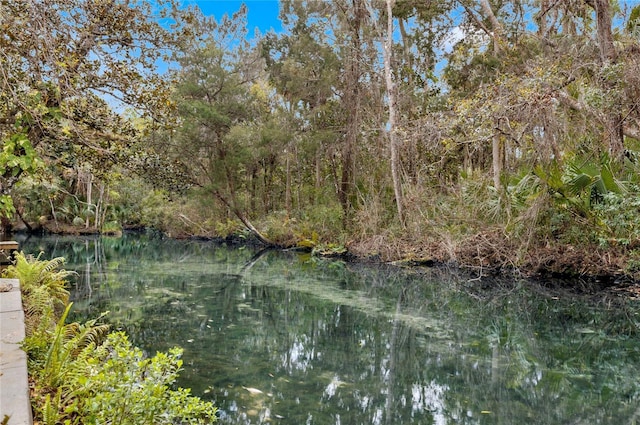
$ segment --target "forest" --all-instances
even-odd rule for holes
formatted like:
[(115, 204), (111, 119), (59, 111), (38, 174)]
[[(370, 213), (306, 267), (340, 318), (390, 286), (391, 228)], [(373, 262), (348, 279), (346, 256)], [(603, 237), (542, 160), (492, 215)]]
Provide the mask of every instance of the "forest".
[(366, 260), (415, 264), (451, 264), (468, 268), (481, 276), (497, 272), (541, 276), (581, 277), (611, 281), (634, 281), (640, 274), (640, 4), (619, 0), (339, 0), (327, 1), (280, 0), (281, 31), (247, 37), (247, 4), (231, 16), (212, 17), (176, 0), (145, 2), (129, 0), (1, 0), (0, 7), (0, 207), (3, 231), (118, 234), (129, 229), (154, 229), (170, 237), (229, 238), (284, 248), (299, 247), (326, 255), (349, 255)]

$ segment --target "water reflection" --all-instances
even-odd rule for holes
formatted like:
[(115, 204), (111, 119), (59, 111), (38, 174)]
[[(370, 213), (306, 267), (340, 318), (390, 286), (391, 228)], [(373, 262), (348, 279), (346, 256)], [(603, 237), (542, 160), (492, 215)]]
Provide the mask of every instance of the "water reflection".
[(228, 249), (205, 242), (164, 240), (130, 235), (116, 239), (41, 238), (22, 242), (23, 249), (33, 252), (43, 250), (46, 257), (66, 256), (69, 268), (78, 271), (73, 294), (76, 317), (92, 317), (108, 309), (113, 326), (127, 330), (133, 342), (151, 353), (178, 345), (185, 349), (185, 366), (179, 385), (191, 387), (196, 395), (214, 400), (223, 413), (223, 424), (490, 424), (633, 423), (640, 418), (640, 383), (637, 367), (640, 357), (638, 305), (630, 302), (609, 306), (569, 297), (556, 297), (523, 282), (502, 286), (497, 282), (484, 282), (488, 288), (479, 292), (459, 277), (431, 270), (419, 275), (312, 259), (308, 256), (272, 251), (258, 257), (250, 249)]

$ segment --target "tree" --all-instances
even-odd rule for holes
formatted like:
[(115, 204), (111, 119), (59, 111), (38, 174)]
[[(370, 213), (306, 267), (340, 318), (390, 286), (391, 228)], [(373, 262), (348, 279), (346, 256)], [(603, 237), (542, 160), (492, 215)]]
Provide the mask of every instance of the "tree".
[[(372, 30), (370, 15), (371, 6), (369, 1), (356, 0), (339, 2), (293, 1), (282, 2), (281, 19), (291, 34), (268, 35), (263, 42), (263, 50), (272, 84), (283, 97), (298, 125), (300, 146), (312, 155), (314, 162), (316, 195), (321, 189), (324, 173), (332, 178), (336, 197), (342, 210), (343, 227), (347, 227), (355, 209), (357, 196), (356, 188), (359, 183), (359, 169), (366, 168), (365, 176), (375, 175), (369, 167), (373, 163), (363, 164), (359, 155), (370, 148), (365, 141), (365, 127), (369, 124), (378, 128), (382, 102), (380, 73), (375, 68), (379, 52), (375, 47), (375, 35)], [(364, 112), (367, 108), (372, 112), (369, 123), (365, 123)]]
[(389, 118), (389, 133), (391, 157), (391, 172), (399, 222), (404, 226), (404, 213), (401, 180), (399, 174), (400, 165), (398, 147), (398, 134), (396, 114), (397, 114), (397, 88), (393, 79), (392, 68), (393, 29), (393, 12), (394, 0), (386, 0), (386, 12), (387, 18), (386, 37), (383, 50), (384, 60), (385, 79), (387, 91)]
[(191, 184), (204, 189), (227, 208), (253, 234), (262, 242), (268, 245), (275, 245), (251, 223), (247, 209), (245, 191), (255, 162), (252, 136), (252, 122), (259, 122), (259, 103), (251, 92), (251, 87), (257, 80), (259, 68), (251, 70), (246, 65), (259, 60), (258, 56), (249, 52), (247, 44), (236, 40), (243, 40), (246, 29), (246, 8), (242, 7), (232, 18), (225, 15), (219, 22), (200, 15), (194, 25), (196, 36), (175, 58), (181, 67), (176, 74), (177, 83), (175, 98), (181, 122), (180, 128), (168, 138), (172, 145), (164, 154), (171, 157), (185, 169)]
[[(329, 14), (330, 4), (321, 2), (295, 2), (283, 2), (281, 18), (288, 30), (282, 34), (268, 33), (261, 42), (262, 55), (265, 60), (271, 86), (276, 90), (281, 102), (276, 101), (274, 107), (288, 115), (288, 123), (294, 135), (287, 149), (287, 157), (294, 153), (293, 167), (287, 167), (288, 175), (302, 170), (303, 166), (310, 166), (314, 171), (314, 190), (311, 202), (316, 204), (324, 191), (323, 176), (327, 172), (325, 164), (332, 158), (344, 119), (339, 105), (335, 98), (336, 86), (339, 81), (340, 69), (340, 61), (326, 31), (326, 18)], [(307, 156), (312, 164), (301, 164), (301, 160)], [(287, 194), (291, 190), (287, 185)]]
[[(603, 66), (612, 66), (617, 62), (618, 56), (614, 43), (612, 29), (612, 20), (611, 5), (609, 0), (591, 0), (586, 1), (594, 10), (596, 21), (596, 29), (597, 39), (600, 55), (600, 61)], [(624, 135), (622, 114), (618, 111), (607, 111), (607, 117), (604, 128), (605, 133), (603, 138), (605, 143), (608, 147), (610, 154), (617, 159), (622, 160), (624, 153)], [(616, 82), (608, 82), (605, 87), (612, 90), (616, 89)]]
[(350, 4), (346, 2), (336, 2), (336, 6), (339, 12), (345, 43), (342, 47), (342, 59), (345, 68), (343, 86), (343, 95), (342, 99), (346, 113), (346, 119), (343, 151), (342, 152), (342, 168), (338, 196), (343, 209), (345, 224), (350, 216), (353, 207), (351, 197), (354, 187), (354, 153), (359, 139), (361, 119), (361, 105), (363, 93), (361, 78), (363, 73), (362, 66), (364, 59), (363, 48), (364, 42), (364, 32), (369, 18), (365, 0), (351, 0)]
[(80, 2), (68, 0), (28, 0), (19, 2), (5, 1), (0, 2), (0, 52), (0, 138), (5, 153), (0, 159), (0, 172), (3, 178), (0, 182), (0, 211), (6, 215), (12, 211), (11, 190), (25, 173), (32, 173), (38, 166), (37, 157), (47, 162), (57, 160), (63, 153), (66, 167), (87, 160), (103, 169), (114, 163), (126, 152), (130, 139), (130, 133), (120, 117), (113, 112), (112, 104), (128, 106), (159, 121), (165, 121), (169, 108), (169, 83), (157, 69), (157, 61), (167, 57), (169, 49), (178, 45), (182, 37), (187, 36), (191, 12), (179, 9), (176, 2), (169, 0), (151, 3), (122, 0), (84, 0)]

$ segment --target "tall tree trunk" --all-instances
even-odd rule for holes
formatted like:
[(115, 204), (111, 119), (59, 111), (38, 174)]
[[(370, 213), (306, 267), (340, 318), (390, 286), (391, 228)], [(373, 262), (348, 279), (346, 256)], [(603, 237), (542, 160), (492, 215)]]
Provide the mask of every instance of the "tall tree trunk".
[(393, 24), (393, 19), (392, 10), (396, 0), (386, 0), (387, 16), (387, 32), (384, 47), (384, 61), (386, 88), (389, 105), (388, 106), (389, 132), (391, 164), (391, 173), (399, 221), (404, 228), (405, 224), (403, 198), (401, 180), (399, 175), (400, 161), (398, 150), (397, 123), (396, 113), (397, 103), (397, 88), (393, 80), (392, 70)]
[[(498, 56), (500, 54), (505, 43), (504, 36), (504, 31), (501, 23), (500, 23), (490, 5), (489, 0), (480, 0), (482, 11), (488, 21), (491, 25), (490, 32), (493, 42), (494, 55)], [(503, 166), (503, 159), (500, 135), (496, 132), (492, 138), (492, 168), (494, 187), (499, 191), (501, 187), (501, 177)], [(496, 127), (498, 119), (494, 118), (496, 121)]]
[(360, 83), (362, 52), (361, 30), (366, 14), (366, 10), (363, 0), (352, 0), (352, 17), (348, 23), (350, 30), (350, 52), (346, 58), (347, 68), (345, 86), (345, 108), (347, 112), (345, 143), (342, 155), (342, 170), (339, 191), (339, 198), (343, 211), (345, 228), (349, 220), (352, 208), (351, 199), (354, 177), (353, 172), (354, 168), (353, 157), (359, 133), (360, 121), (361, 83)]
[(86, 189), (87, 214), (85, 225), (85, 228), (89, 228), (90, 224), (89, 209), (92, 205), (92, 192), (93, 176), (91, 172), (88, 172), (87, 178)]
[(495, 15), (488, 0), (480, 0), (482, 10), (485, 16), (489, 21), (491, 25), (491, 35), (493, 40), (494, 46), (494, 52), (497, 56), (501, 52), (502, 48), (503, 41), (503, 28), (501, 24)]
[(321, 154), (322, 150), (322, 143), (316, 153), (315, 160), (315, 181), (313, 203), (314, 206), (318, 204), (320, 197), (321, 190), (322, 186), (322, 176), (321, 172), (322, 156)]
[(286, 166), (286, 172), (285, 195), (285, 208), (288, 216), (290, 216), (292, 207), (292, 201), (291, 188), (292, 182), (290, 161), (291, 153), (288, 147), (285, 152), (286, 157), (285, 161), (286, 163), (285, 168)]
[(547, 38), (547, 21), (546, 16), (549, 10), (548, 0), (540, 0), (540, 7), (538, 12), (534, 16), (534, 20), (538, 27), (538, 36), (543, 38)]
[(493, 180), (495, 189), (500, 191), (501, 187), (502, 161), (501, 148), (500, 137), (497, 133), (492, 136), (492, 164)]
[(617, 53), (614, 44), (611, 26), (612, 22), (609, 0), (591, 0), (590, 2), (596, 13), (596, 26), (598, 42), (602, 63), (613, 62), (617, 61)]
[[(603, 66), (617, 62), (618, 55), (614, 43), (612, 31), (612, 18), (609, 0), (588, 0), (587, 3), (594, 9), (596, 16), (596, 30), (601, 62)], [(608, 112), (604, 128), (603, 141), (607, 147), (612, 158), (619, 160), (623, 159), (624, 151), (623, 118), (619, 110), (614, 111), (612, 110)], [(612, 87), (615, 83), (608, 83)]]

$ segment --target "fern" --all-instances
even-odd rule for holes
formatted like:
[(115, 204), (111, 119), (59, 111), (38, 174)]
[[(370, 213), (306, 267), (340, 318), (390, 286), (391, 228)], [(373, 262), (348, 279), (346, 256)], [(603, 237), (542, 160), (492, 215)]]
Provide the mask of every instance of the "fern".
[(38, 326), (33, 321), (44, 320), (55, 326), (57, 319), (62, 313), (69, 300), (69, 293), (66, 287), (68, 277), (75, 272), (58, 270), (64, 263), (64, 259), (60, 257), (48, 261), (40, 260), (40, 255), (35, 258), (20, 252), (15, 255), (15, 263), (6, 269), (5, 276), (20, 279), (27, 326), (27, 336)]
[(84, 423), (161, 424), (187, 423), (200, 424), (215, 422), (215, 407), (210, 403), (191, 396), (187, 390), (170, 390), (181, 366), (180, 350), (174, 349), (167, 356), (160, 353), (149, 360), (140, 349), (132, 347), (123, 333), (109, 333), (109, 325), (97, 323), (107, 313), (85, 323), (66, 323), (72, 304), (68, 302), (68, 292), (65, 288), (66, 278), (72, 273), (59, 269), (65, 261), (61, 258), (45, 261), (18, 253), (14, 264), (4, 274), (21, 280), (27, 334), (23, 346), (29, 357), (29, 372), (36, 380), (33, 394), (37, 423), (78, 425)]
[(87, 358), (86, 354), (81, 359), (78, 355), (84, 350), (92, 351), (105, 340), (110, 328), (107, 324), (98, 325), (96, 323), (103, 315), (96, 319), (88, 321), (84, 324), (75, 323), (65, 324), (66, 319), (73, 303), (70, 303), (65, 310), (56, 327), (53, 340), (46, 358), (42, 372), (42, 376), (44, 384), (53, 388), (64, 385), (68, 376), (82, 374), (87, 367), (82, 360)]
[(57, 270), (63, 266), (65, 261), (63, 257), (55, 258), (51, 260), (40, 260), (42, 253), (35, 257), (31, 255), (25, 255), (23, 251), (15, 254), (15, 262), (6, 269), (5, 274), (7, 277), (20, 279), (22, 290), (27, 292), (31, 290), (35, 287), (46, 286), (52, 290), (52, 294), (59, 294), (64, 295), (59, 299), (64, 302), (66, 297), (68, 297), (68, 290), (61, 291), (66, 284), (66, 279), (75, 273), (73, 271)]
[(41, 279), (46, 278), (47, 274), (52, 273), (57, 269), (58, 269), (64, 265), (65, 261), (64, 257), (58, 257), (51, 260), (43, 262), (44, 264), (41, 271), (40, 270), (40, 275)]
[(46, 395), (42, 410), (42, 421), (43, 425), (57, 425), (62, 423), (61, 406), (61, 402), (62, 392), (59, 388), (53, 397), (49, 394)]

